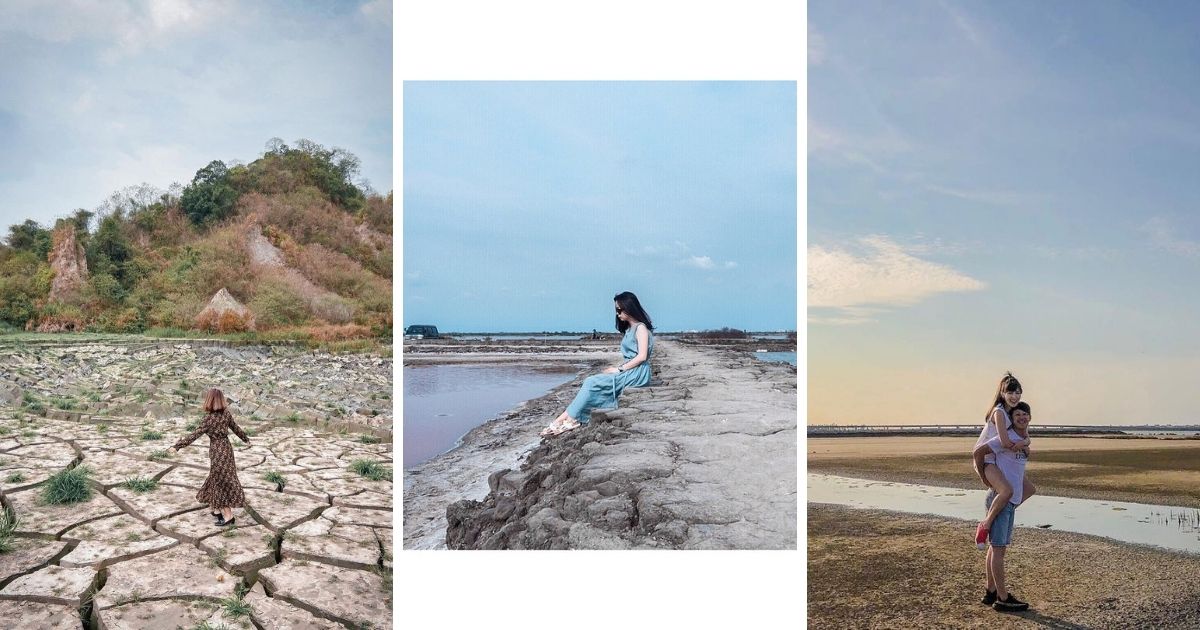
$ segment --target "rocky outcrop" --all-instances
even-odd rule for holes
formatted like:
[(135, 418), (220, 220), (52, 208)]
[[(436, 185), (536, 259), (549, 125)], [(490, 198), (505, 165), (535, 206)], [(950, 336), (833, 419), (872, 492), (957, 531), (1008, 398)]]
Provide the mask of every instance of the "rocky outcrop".
[(67, 222), (52, 233), (52, 248), (49, 254), (49, 263), (54, 274), (48, 299), (53, 302), (62, 302), (76, 296), (87, 280), (88, 271), (85, 253), (82, 246), (76, 239), (75, 225)]
[(252, 268), (259, 272), (266, 272), (280, 278), (297, 295), (304, 299), (310, 311), (318, 317), (328, 322), (338, 324), (352, 321), (354, 313), (354, 307), (348, 300), (315, 284), (297, 270), (287, 265), (283, 251), (277, 247), (264, 235), (262, 227), (256, 223), (251, 223), (246, 233), (246, 246), (250, 255)]
[(500, 470), (489, 476), (489, 493), (482, 501), (462, 500), (447, 507), (446, 545), (453, 549), (682, 548), (709, 549), (795, 549), (797, 522), (796, 471), (796, 378), (793, 366), (760, 362), (743, 354), (660, 342), (656, 346), (656, 366), (662, 385), (625, 391), (618, 410), (593, 412), (591, 425), (546, 440), (529, 454), (519, 470)]
[(198, 314), (195, 322), (197, 327), (204, 330), (219, 332), (228, 332), (254, 330), (255, 326), (254, 315), (248, 308), (236, 300), (225, 288), (221, 288), (211, 299), (206, 307)]

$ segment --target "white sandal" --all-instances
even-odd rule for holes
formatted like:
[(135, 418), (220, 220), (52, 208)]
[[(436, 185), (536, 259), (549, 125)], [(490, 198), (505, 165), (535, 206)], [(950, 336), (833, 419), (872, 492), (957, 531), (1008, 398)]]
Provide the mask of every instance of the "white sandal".
[(549, 425), (540, 431), (540, 436), (544, 437), (558, 434), (556, 432), (561, 428), (565, 421), (556, 419)]
[(559, 435), (566, 432), (580, 427), (582, 424), (569, 418), (555, 429), (551, 431), (550, 435)]

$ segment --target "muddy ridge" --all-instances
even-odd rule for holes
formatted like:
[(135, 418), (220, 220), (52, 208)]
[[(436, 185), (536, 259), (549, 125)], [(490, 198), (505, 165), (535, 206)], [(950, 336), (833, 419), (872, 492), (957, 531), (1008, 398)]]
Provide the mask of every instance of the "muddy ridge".
[[(617, 410), (593, 412), (591, 425), (540, 442), (517, 465), (495, 470), (487, 478), (487, 495), (480, 500), (464, 499), (447, 506), (445, 544), (452, 549), (614, 549), (641, 548), (736, 549), (794, 549), (796, 545), (796, 367), (759, 361), (745, 352), (659, 340), (654, 351), (655, 378), (650, 387), (625, 390)], [(530, 430), (531, 440), (537, 444), (537, 430), (561, 411), (578, 386), (578, 378), (573, 388), (560, 388), (561, 405)]]

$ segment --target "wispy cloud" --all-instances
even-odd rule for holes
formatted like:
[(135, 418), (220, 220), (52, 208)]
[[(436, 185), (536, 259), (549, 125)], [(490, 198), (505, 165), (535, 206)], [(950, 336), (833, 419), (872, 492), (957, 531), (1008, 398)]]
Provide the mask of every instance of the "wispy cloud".
[(811, 23), (808, 26), (808, 64), (811, 66), (819, 66), (823, 64), (827, 55), (827, 47), (826, 40), (814, 27)]
[(1175, 226), (1169, 219), (1162, 217), (1152, 217), (1139, 228), (1141, 232), (1147, 235), (1153, 247), (1187, 258), (1200, 258), (1200, 242), (1179, 237)]
[(833, 321), (824, 315), (809, 320), (813, 323), (860, 323), (870, 314), (861, 307), (890, 307), (911, 305), (938, 293), (980, 291), (987, 285), (946, 265), (918, 258), (886, 236), (873, 235), (858, 239), (856, 251), (843, 247), (810, 246), (808, 250), (808, 303), (811, 308), (836, 309)]
[(678, 241), (669, 244), (651, 245), (626, 249), (626, 254), (635, 257), (665, 261), (672, 261), (679, 266), (702, 270), (735, 269), (739, 264), (735, 261), (718, 262), (708, 255), (694, 254), (686, 243)]

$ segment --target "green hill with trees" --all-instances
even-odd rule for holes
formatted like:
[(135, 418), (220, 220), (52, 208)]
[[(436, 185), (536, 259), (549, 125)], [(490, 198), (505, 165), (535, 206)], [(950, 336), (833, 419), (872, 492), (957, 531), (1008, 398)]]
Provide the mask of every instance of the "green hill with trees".
[[(392, 319), (392, 195), (381, 196), (356, 183), (360, 161), (351, 154), (302, 139), (291, 146), (272, 138), (261, 156), (249, 163), (228, 165), (216, 159), (198, 170), (190, 183), (164, 191), (143, 184), (118, 191), (93, 211), (78, 209), (46, 227), (32, 220), (10, 226), (0, 249), (0, 329), (48, 332), (75, 331), (175, 335), (195, 331), (334, 339), (391, 336)], [(218, 293), (224, 288), (235, 303)]]

